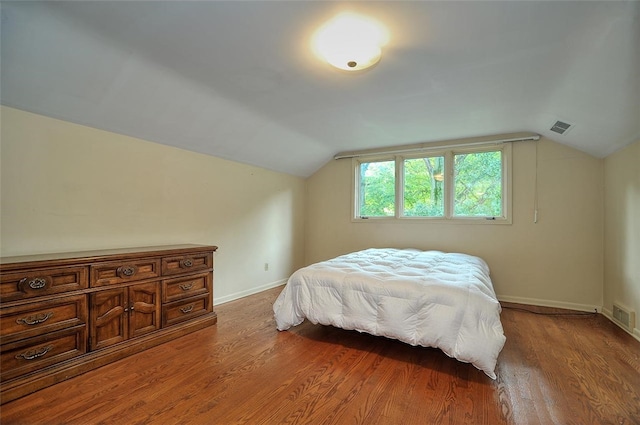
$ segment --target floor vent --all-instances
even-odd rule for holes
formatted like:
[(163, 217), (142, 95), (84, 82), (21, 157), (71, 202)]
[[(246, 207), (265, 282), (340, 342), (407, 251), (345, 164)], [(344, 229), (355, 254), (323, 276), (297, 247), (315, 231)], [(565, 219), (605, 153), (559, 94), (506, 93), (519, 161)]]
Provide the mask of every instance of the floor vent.
[(569, 131), (569, 130), (572, 126), (572, 124), (560, 121), (557, 121), (551, 126), (550, 130), (562, 135)]
[(635, 312), (631, 311), (616, 304), (613, 304), (613, 319), (617, 322), (623, 327), (632, 333), (635, 326)]

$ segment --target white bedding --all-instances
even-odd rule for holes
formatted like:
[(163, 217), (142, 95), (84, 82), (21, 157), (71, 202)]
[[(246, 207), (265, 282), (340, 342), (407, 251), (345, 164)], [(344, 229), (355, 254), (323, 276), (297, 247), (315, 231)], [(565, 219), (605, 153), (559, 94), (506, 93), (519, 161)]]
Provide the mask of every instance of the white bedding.
[(495, 295), (487, 264), (480, 258), (464, 254), (410, 249), (368, 249), (304, 267), (293, 274), (273, 306), (277, 328), (282, 331), (303, 322), (305, 318), (312, 322), (396, 339), (412, 345), (438, 348), (451, 357), (472, 364), (491, 378), (496, 380), (495, 367), (498, 356), (506, 340), (500, 320), (501, 307)]

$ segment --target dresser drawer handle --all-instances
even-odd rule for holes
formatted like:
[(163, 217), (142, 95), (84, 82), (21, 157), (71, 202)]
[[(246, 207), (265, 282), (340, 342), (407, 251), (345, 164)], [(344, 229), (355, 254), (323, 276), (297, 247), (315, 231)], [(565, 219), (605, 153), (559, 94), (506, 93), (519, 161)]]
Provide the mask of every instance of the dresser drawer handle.
[(194, 308), (194, 304), (191, 304), (191, 305), (184, 307), (180, 308), (180, 311), (184, 314), (190, 313)]
[(53, 345), (47, 345), (49, 346), (42, 347), (38, 349), (30, 350), (15, 356), (16, 359), (33, 360), (41, 357), (45, 355), (54, 348)]
[(178, 286), (184, 291), (187, 291), (193, 288), (194, 284), (193, 282), (188, 282), (190, 283), (183, 283)]
[(193, 259), (184, 259), (180, 261), (180, 267), (183, 268), (188, 268), (193, 266)]
[(18, 319), (16, 321), (17, 324), (28, 325), (35, 325), (43, 323), (53, 316), (54, 314), (52, 311), (47, 313), (42, 313)]
[(132, 277), (137, 271), (137, 267), (133, 266), (120, 266), (116, 271), (119, 277), (123, 278), (124, 277)]
[(25, 292), (25, 286), (29, 286), (27, 287), (34, 290), (38, 290), (46, 288), (48, 284), (48, 279), (45, 277), (37, 277), (30, 279), (26, 277), (21, 279), (18, 284), (20, 291)]

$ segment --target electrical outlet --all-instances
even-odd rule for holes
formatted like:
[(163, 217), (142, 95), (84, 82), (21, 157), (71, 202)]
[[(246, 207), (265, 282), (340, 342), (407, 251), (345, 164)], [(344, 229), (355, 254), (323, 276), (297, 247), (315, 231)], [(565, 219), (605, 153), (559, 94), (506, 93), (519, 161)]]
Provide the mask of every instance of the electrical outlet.
[(269, 264), (270, 263), (266, 262), (264, 264), (264, 270), (267, 271), (269, 270)]

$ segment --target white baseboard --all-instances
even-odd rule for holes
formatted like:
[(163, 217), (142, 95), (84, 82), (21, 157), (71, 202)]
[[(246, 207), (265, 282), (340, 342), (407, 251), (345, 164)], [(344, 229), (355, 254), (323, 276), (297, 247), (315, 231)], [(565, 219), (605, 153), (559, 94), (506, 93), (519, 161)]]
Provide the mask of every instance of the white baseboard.
[(591, 312), (602, 312), (602, 306), (580, 304), (539, 299), (498, 295), (498, 299), (499, 301), (531, 305), (547, 307), (558, 308), (580, 311)]
[(278, 286), (284, 285), (288, 279), (284, 279), (273, 282), (243, 291), (235, 293), (222, 297), (218, 298), (214, 298), (214, 305), (218, 305), (222, 304), (239, 299), (244, 297), (262, 292), (266, 290), (274, 288)]
[(589, 312), (593, 312), (595, 311), (602, 314), (619, 327), (640, 342), (640, 329), (634, 328), (633, 332), (630, 332), (615, 321), (611, 311), (601, 306), (580, 304), (554, 301), (528, 298), (521, 297), (503, 296), (498, 295), (499, 301), (538, 306), (558, 308)]
[(636, 328), (633, 329), (633, 332), (630, 332), (627, 328), (626, 330), (623, 326), (613, 319), (613, 312), (607, 309), (603, 308), (602, 313), (605, 317), (606, 317), (613, 323), (629, 334), (637, 340), (640, 341), (640, 329)]
[[(499, 301), (538, 306), (558, 308), (580, 311), (601, 313), (611, 321), (640, 342), (640, 329), (634, 328), (632, 333), (613, 320), (612, 312), (601, 306), (580, 304), (547, 300), (543, 300), (531, 298), (507, 296), (498, 296)], [(281, 280), (269, 283), (247, 290), (228, 295), (214, 300), (214, 305), (219, 305), (268, 290), (286, 284), (288, 279)]]

